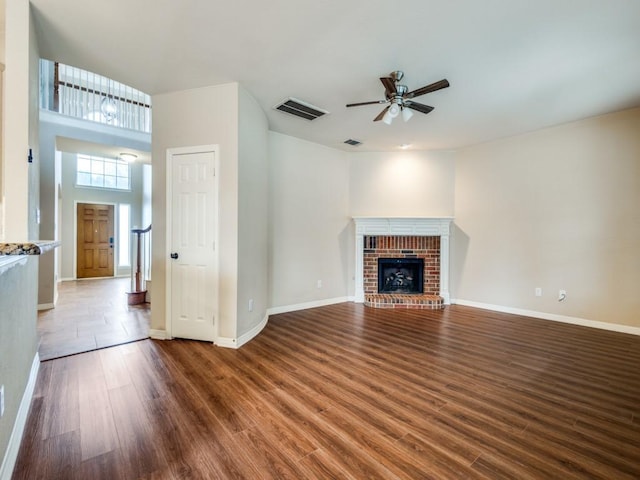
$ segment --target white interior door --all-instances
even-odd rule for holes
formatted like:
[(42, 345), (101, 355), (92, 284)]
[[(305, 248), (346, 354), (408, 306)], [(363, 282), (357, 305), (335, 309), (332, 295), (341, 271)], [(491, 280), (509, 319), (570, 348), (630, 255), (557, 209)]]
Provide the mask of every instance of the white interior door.
[(216, 148), (206, 147), (171, 149), (167, 152), (169, 206), (168, 210), (170, 235), (168, 249), (168, 304), (167, 312), (170, 316), (168, 324), (170, 336), (214, 342), (218, 297), (217, 239), (218, 221), (217, 209)]

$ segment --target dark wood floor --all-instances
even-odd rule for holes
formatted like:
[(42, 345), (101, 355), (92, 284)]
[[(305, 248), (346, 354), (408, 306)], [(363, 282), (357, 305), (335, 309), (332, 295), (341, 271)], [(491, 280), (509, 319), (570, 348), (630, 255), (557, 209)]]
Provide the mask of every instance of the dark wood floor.
[(38, 312), (39, 355), (41, 360), (47, 360), (147, 338), (149, 334), (150, 311), (149, 304), (128, 306), (126, 292), (130, 290), (130, 278), (118, 278), (70, 281), (62, 282), (59, 287), (59, 298), (55, 308)]
[(263, 333), (239, 350), (228, 350), (193, 341), (143, 341), (42, 363), (24, 439), (14, 474), (14, 479), (215, 479), (477, 479), (640, 479), (640, 337), (455, 306), (436, 311), (378, 310), (349, 303), (273, 316)]

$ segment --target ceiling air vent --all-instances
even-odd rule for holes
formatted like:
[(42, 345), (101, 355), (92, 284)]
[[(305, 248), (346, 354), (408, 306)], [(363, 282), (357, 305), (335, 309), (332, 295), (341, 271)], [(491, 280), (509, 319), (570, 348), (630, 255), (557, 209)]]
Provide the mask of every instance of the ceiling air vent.
[(354, 139), (349, 139), (345, 141), (344, 142), (344, 143), (352, 146), (357, 146), (362, 144), (363, 143), (359, 141)]
[(317, 118), (329, 113), (328, 111), (320, 109), (320, 108), (297, 99), (290, 97), (274, 107), (274, 109), (312, 121)]

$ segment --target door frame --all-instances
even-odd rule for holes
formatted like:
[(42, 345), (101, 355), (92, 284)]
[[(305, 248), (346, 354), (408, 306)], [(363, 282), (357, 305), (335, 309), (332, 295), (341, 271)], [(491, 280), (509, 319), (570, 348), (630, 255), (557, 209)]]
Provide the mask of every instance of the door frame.
[[(73, 222), (74, 230), (74, 237), (73, 274), (73, 279), (78, 281), (77, 260), (78, 251), (77, 246), (78, 224), (78, 204), (104, 205), (113, 206), (114, 212), (114, 258), (113, 277), (94, 277), (97, 278), (114, 278), (118, 277), (118, 263), (117, 261), (119, 253), (119, 241), (117, 243), (119, 219), (118, 203), (103, 201), (85, 201), (76, 199), (74, 202), (74, 224)], [(87, 280), (83, 278), (82, 280)]]
[(172, 339), (172, 273), (173, 263), (170, 257), (172, 250), (171, 240), (172, 236), (172, 223), (173, 219), (172, 208), (173, 179), (171, 174), (173, 170), (173, 157), (179, 155), (214, 152), (214, 192), (216, 204), (214, 215), (215, 231), (214, 235), (215, 249), (213, 257), (213, 264), (218, 278), (216, 282), (217, 289), (212, 293), (214, 297), (213, 307), (214, 323), (214, 343), (218, 343), (220, 318), (219, 311), (219, 223), (220, 196), (219, 192), (220, 154), (220, 147), (216, 144), (168, 148), (166, 152), (166, 160), (165, 173), (166, 177), (165, 202), (166, 207), (165, 252), (165, 323), (166, 339)]

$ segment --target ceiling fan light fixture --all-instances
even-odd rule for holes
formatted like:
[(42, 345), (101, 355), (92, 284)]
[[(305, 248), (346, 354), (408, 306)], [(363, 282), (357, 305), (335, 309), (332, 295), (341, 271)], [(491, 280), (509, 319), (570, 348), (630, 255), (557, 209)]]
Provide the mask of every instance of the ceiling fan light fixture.
[(405, 122), (407, 122), (413, 115), (413, 113), (410, 108), (409, 110), (406, 106), (402, 108), (402, 117)]
[(393, 118), (397, 117), (400, 113), (401, 109), (399, 105), (395, 102), (392, 102), (387, 113), (391, 118)]

